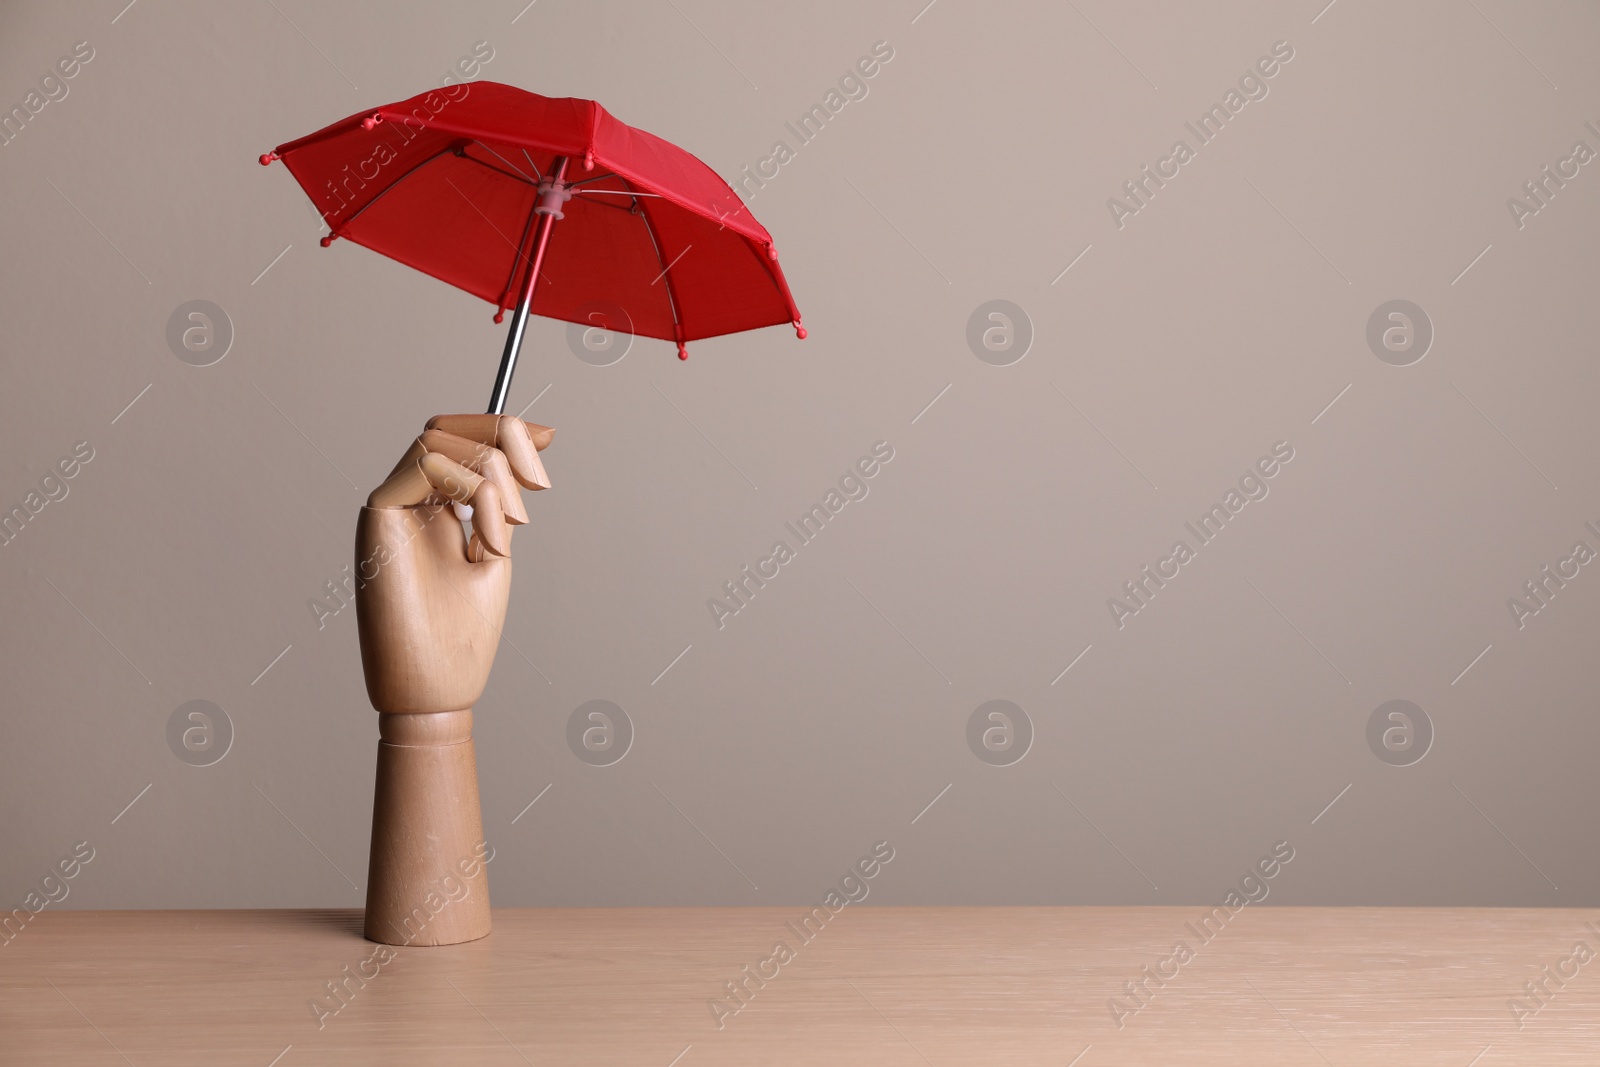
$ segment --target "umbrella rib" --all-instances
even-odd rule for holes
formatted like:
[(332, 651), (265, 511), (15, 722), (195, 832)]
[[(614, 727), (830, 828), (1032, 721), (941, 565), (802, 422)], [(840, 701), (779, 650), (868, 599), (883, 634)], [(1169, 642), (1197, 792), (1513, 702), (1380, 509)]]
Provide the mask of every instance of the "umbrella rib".
[[(576, 194), (588, 194), (597, 193), (633, 197), (665, 198), (661, 194), (638, 191), (632, 187), (633, 183), (628, 179), (614, 172), (604, 174), (574, 182), (568, 183), (568, 187)], [(625, 186), (621, 189), (580, 188), (581, 186), (606, 179), (616, 179)], [(624, 210), (633, 210), (630, 206)]]
[(605, 201), (586, 201), (595, 205), (632, 214), (634, 209), (629, 205), (615, 202)]
[[(464, 151), (459, 154), (459, 158), (473, 163), (479, 166), (532, 187), (537, 187), (537, 184), (519, 171), (506, 171), (487, 162), (473, 157)], [(482, 142), (471, 142), (480, 144)]]
[(397, 178), (343, 221), (342, 225), (346, 226), (357, 218), (405, 180), (430, 163), (452, 151), (447, 147), (423, 160)]
[[(342, 225), (347, 225), (352, 222), (405, 180), (431, 162), (455, 151), (454, 145), (443, 149), (420, 162), (395, 180), (362, 206), (348, 218), (343, 221)], [(451, 181), (450, 184), (454, 190), (481, 216), (490, 224), (507, 244), (513, 248), (512, 275), (506, 291), (509, 291), (509, 285), (513, 283), (521, 263), (528, 260), (527, 254), (523, 250), (520, 245), (513, 244), (507, 236), (495, 226), (493, 222)], [(461, 151), (458, 157), (478, 164), (496, 173), (505, 174), (507, 173), (483, 161), (475, 159)], [(525, 184), (533, 185), (524, 174), (508, 175)], [(489, 151), (494, 152), (479, 141), (473, 141)], [(500, 306), (503, 308), (504, 292)]]
[(515, 250), (516, 254), (513, 258), (510, 273), (501, 296), (497, 302), (497, 319), (508, 307), (507, 300), (512, 295), (521, 263), (528, 256), (523, 251), (534, 225), (537, 211), (530, 211), (521, 239)]
[(494, 155), (504, 163), (520, 178), (525, 181), (530, 180), (516, 166), (502, 156), (491, 147), (480, 140), (474, 140), (473, 143), (478, 145)]
[(531, 168), (534, 172), (536, 177), (542, 182), (542, 175), (525, 146), (521, 151), (529, 163)]
[[(675, 338), (680, 344), (686, 339), (680, 335), (684, 332), (680, 311), (677, 304), (674, 282), (669, 273), (670, 266), (664, 259), (659, 241), (652, 222), (644, 208), (635, 201), (639, 215), (643, 221), (659, 262), (662, 266), (662, 273), (658, 280), (664, 280), (669, 305), (679, 337)], [(681, 252), (679, 258), (683, 258)]]

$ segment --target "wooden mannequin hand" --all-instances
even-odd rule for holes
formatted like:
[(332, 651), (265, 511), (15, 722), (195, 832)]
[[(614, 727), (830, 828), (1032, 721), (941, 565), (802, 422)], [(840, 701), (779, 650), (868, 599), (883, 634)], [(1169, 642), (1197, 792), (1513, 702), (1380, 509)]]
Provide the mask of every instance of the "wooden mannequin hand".
[[(364, 670), (370, 699), (379, 712), (438, 712), (471, 709), (486, 686), (505, 616), (511, 572), (509, 527), (529, 521), (516, 484), (539, 490), (551, 485), (538, 456), (555, 431), (508, 416), (489, 415), (436, 415), (360, 512), (356, 537), (357, 615)], [(450, 507), (452, 501), (473, 507), (470, 544)]]

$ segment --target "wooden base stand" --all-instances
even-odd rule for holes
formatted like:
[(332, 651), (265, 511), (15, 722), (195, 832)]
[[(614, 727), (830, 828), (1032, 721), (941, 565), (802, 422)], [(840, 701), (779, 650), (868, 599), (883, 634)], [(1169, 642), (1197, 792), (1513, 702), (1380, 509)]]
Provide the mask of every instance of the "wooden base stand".
[(364, 936), (371, 941), (401, 946), (458, 944), (487, 936), (491, 923), (486, 870), (488, 854), (483, 835), (472, 732), (471, 709), (449, 712), (381, 714)]

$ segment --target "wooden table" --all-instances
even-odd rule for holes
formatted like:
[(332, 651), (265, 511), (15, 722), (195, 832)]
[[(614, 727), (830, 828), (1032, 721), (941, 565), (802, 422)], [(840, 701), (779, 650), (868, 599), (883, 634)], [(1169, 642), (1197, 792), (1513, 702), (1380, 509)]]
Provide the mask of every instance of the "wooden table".
[[(0, 1064), (146, 1065), (635, 1064), (645, 1067), (796, 1064), (955, 1065), (1271, 1064), (1487, 1067), (1600, 1063), (1600, 956), (1562, 964), (1580, 940), (1600, 954), (1600, 910), (1246, 908), (1206, 943), (1193, 932), (1203, 908), (891, 908), (847, 906), (805, 941), (796, 931), (803, 908), (497, 910), (489, 938), (450, 948), (397, 948), (389, 961), (374, 956), (356, 911), (43, 912), (0, 950)], [(1546, 963), (1573, 976), (1546, 980), (1545, 1004), (1519, 1024), (1508, 1003), (1519, 996)], [(1117, 1024), (1107, 1003), (1141, 978), (1154, 995)], [(744, 979), (748, 1003), (735, 1013), (725, 983)], [(793, 951), (787, 962), (766, 962), (780, 940)], [(1146, 965), (1168, 975), (1160, 987), (1141, 973)], [(1170, 955), (1179, 940), (1191, 950), (1186, 963)], [(720, 1029), (712, 999), (725, 1005)]]

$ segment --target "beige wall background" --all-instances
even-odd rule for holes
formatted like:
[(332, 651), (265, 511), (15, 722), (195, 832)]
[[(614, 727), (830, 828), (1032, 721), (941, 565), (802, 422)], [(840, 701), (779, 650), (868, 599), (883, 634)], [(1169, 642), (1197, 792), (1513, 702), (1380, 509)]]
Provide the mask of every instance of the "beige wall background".
[[(1600, 168), (1573, 155), (1600, 148), (1593, 5), (1361, 0), (1210, 4), (739, 3), (477, 0), (445, 6), (99, 0), (0, 8), (0, 106), (59, 91), (0, 150), (0, 507), (59, 492), (0, 551), (5, 743), (0, 748), (0, 901), (20, 901), (81, 840), (96, 850), (58, 907), (360, 906), (365, 879), (376, 727), (362, 684), (353, 607), (319, 620), (312, 607), (350, 561), (356, 509), (431, 414), (483, 409), (504, 335), (487, 305), (355, 246), (316, 247), (321, 228), (295, 183), (257, 155), (334, 119), (432, 87), (481, 41), (493, 51), (477, 77), (592, 99), (735, 177), (786, 141), (796, 154), (749, 202), (777, 239), (811, 339), (779, 329), (694, 344), (687, 364), (649, 339), (606, 368), (575, 358), (561, 323), (535, 323), (509, 407), (560, 430), (546, 459), (555, 489), (529, 500), (504, 642), (476, 724), (494, 898), (502, 906), (814, 902), (877, 840), (896, 849), (870, 893), (880, 903), (1173, 903), (1217, 901), (1279, 841), (1295, 854), (1270, 883), (1269, 903), (1593, 905), (1598, 899), (1594, 700), (1600, 569), (1573, 556), (1575, 542), (1600, 551), (1594, 319)], [(707, 604), (880, 440), (894, 458), (797, 558), (719, 629)], [(595, 767), (568, 747), (568, 718), (591, 699), (623, 708), (634, 735), (623, 759)], [(194, 367), (168, 344), (168, 318), (195, 299), (222, 308), (233, 334), (224, 359)], [(232, 736), (220, 761), (191, 766), (169, 742), (169, 720), (196, 699), (221, 708)], [(881, 40), (894, 56), (808, 145), (787, 129)], [(1209, 545), (1186, 530), (1277, 445), (1293, 452)], [(1121, 627), (1107, 603), (1183, 538), (1195, 554)], [(1292, 53), (1205, 145), (1189, 129), (1275, 47)], [(990, 300), (1011, 302), (1012, 348), (979, 359), (968, 325)], [(1012, 701), (1012, 748), (969, 747), (969, 721), (990, 700)], [(1181, 140), (1195, 153), (1141, 207), (1122, 190)], [(1577, 573), (1524, 619), (1507, 606), (1546, 565)], [(39, 84), (82, 41), (93, 54), (68, 81)], [(62, 483), (40, 481), (81, 443), (93, 456)], [(1410, 348), (1382, 307), (1410, 300)], [(1368, 344), (1368, 321), (1378, 315), (1402, 352)]]

